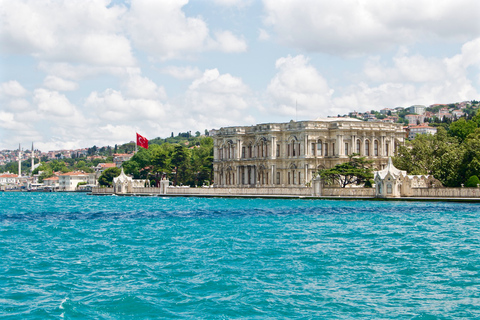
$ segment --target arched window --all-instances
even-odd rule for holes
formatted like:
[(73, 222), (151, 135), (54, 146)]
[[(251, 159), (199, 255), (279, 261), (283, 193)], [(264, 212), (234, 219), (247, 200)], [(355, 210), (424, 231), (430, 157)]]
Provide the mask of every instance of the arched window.
[(359, 154), (361, 153), (361, 143), (359, 139), (357, 139), (356, 144), (356, 153)]
[(346, 142), (344, 147), (345, 155), (349, 155), (349, 144), (347, 143)]
[(317, 154), (318, 156), (322, 156), (323, 154), (323, 145), (321, 140), (318, 140), (317, 145)]
[(378, 144), (378, 140), (374, 140), (374, 156), (378, 156), (379, 155)]
[(369, 140), (365, 140), (365, 156), (370, 156), (370, 144)]

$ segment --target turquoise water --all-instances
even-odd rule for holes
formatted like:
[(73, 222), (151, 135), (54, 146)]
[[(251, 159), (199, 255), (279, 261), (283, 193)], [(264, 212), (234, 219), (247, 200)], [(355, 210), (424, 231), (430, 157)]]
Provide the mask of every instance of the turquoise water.
[(64, 193), (5, 193), (0, 194), (0, 317), (10, 319), (86, 319), (180, 318), (189, 319), (243, 318), (368, 319), (480, 319), (480, 206), (476, 204), (447, 203), (253, 199), (223, 199), (95, 196)]

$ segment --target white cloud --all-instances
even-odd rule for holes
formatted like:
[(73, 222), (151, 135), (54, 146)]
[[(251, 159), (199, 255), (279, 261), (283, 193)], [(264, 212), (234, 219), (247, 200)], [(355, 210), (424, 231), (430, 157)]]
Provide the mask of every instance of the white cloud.
[(150, 99), (144, 99), (140, 98), (130, 99), (123, 96), (122, 92), (112, 89), (108, 89), (101, 93), (93, 92), (90, 94), (86, 101), (87, 108), (96, 114), (98, 118), (109, 123), (116, 123), (128, 121), (128, 122), (135, 123), (148, 120), (159, 121), (164, 116), (167, 107), (156, 100)]
[(162, 100), (166, 99), (166, 93), (164, 88), (158, 86), (151, 80), (147, 78), (135, 74), (128, 77), (127, 81), (124, 83), (125, 91), (126, 95), (130, 98), (139, 99), (152, 99), (150, 100), (162, 99)]
[(109, 74), (115, 76), (124, 76), (129, 74), (140, 73), (140, 69), (134, 67), (128, 68), (122, 67), (100, 66), (93, 66), (86, 64), (75, 64), (59, 62), (49, 62), (41, 61), (38, 66), (40, 70), (51, 75), (61, 78), (65, 79), (76, 80), (76, 81), (101, 75), (105, 74)]
[(247, 45), (244, 39), (238, 38), (229, 31), (220, 31), (215, 33), (215, 41), (211, 41), (211, 47), (220, 51), (227, 52), (245, 52), (247, 49)]
[(187, 57), (206, 50), (219, 50), (225, 52), (241, 52), (246, 50), (246, 44), (244, 40), (236, 37), (229, 31), (223, 31), (216, 34), (215, 39), (211, 38), (209, 29), (205, 21), (200, 17), (187, 17), (181, 8), (189, 2), (187, 0), (171, 1), (159, 1), (133, 0), (126, 19), (127, 29), (133, 41), (138, 47), (154, 57), (158, 56), (162, 59), (170, 59), (183, 57)]
[(259, 29), (258, 38), (258, 40), (262, 41), (266, 41), (270, 39), (270, 34), (264, 29)]
[(12, 80), (0, 84), (0, 97), (21, 97), (25, 96), (28, 92), (18, 81)]
[(255, 107), (255, 102), (251, 95), (249, 88), (245, 85), (241, 79), (228, 74), (220, 74), (216, 68), (210, 70), (206, 70), (201, 78), (194, 80), (185, 94), (186, 98), (185, 102), (187, 109), (194, 112), (193, 116), (207, 127), (232, 125), (245, 122), (249, 114), (248, 107)]
[(78, 84), (74, 82), (63, 79), (59, 77), (53, 76), (52, 77), (51, 75), (46, 77), (43, 83), (44, 86), (49, 89), (57, 91), (72, 91), (77, 89), (78, 88)]
[(449, 37), (453, 39), (462, 41), (480, 34), (480, 24), (476, 23), (480, 9), (480, 2), (473, 0), (446, 1), (415, 0), (397, 1), (388, 5), (380, 1), (317, 1), (303, 0), (291, 1), (263, 0), (266, 13), (265, 24), (272, 27), (275, 31), (280, 41), (286, 45), (310, 51), (323, 52), (346, 55), (367, 53), (387, 48), (393, 45), (411, 44), (418, 41)]
[(72, 63), (82, 63), (105, 66), (132, 66), (136, 63), (131, 51), (130, 43), (126, 37), (120, 35), (122, 30), (121, 17), (126, 9), (122, 6), (110, 5), (110, 1), (104, 0), (96, 1), (92, 0), (80, 1), (44, 1), (21, 0), (17, 1), (2, 1), (0, 8), (1, 21), (0, 30), (0, 43), (4, 51), (32, 55), (42, 60), (57, 60)]
[(77, 111), (75, 106), (71, 104), (67, 97), (55, 91), (51, 91), (44, 89), (36, 89), (34, 92), (33, 102), (38, 106), (38, 111), (48, 117), (55, 117), (72, 118), (77, 115)]
[(194, 79), (200, 77), (202, 73), (201, 72), (197, 67), (193, 67), (189, 66), (185, 67), (169, 66), (162, 69), (162, 73), (168, 74), (177, 79), (183, 80), (188, 79)]
[(252, 1), (250, 0), (213, 0), (213, 2), (217, 4), (217, 5), (229, 7), (233, 6), (238, 7), (244, 7), (250, 5)]
[(478, 83), (473, 83), (469, 76), (470, 71), (478, 73), (480, 69), (480, 57), (477, 53), (480, 49), (480, 37), (464, 44), (460, 53), (450, 58), (439, 59), (426, 57), (418, 54), (410, 55), (403, 49), (392, 59), (391, 63), (382, 61), (378, 58), (372, 59), (367, 62), (363, 72), (367, 76), (366, 81), (347, 87), (342, 94), (334, 99), (333, 103), (337, 108), (348, 107), (363, 111), (373, 109), (396, 106), (409, 106), (415, 104), (429, 105), (435, 103), (447, 103), (477, 99), (480, 93), (478, 89)]
[(276, 61), (277, 74), (273, 77), (268, 86), (267, 91), (273, 102), (273, 107), (274, 111), (283, 115), (294, 116), (298, 109), (298, 115), (308, 119), (314, 119), (320, 116), (327, 116), (329, 113), (329, 104), (330, 98), (333, 92), (329, 87), (326, 81), (310, 63), (307, 58), (302, 55), (294, 57), (289, 56), (281, 58)]

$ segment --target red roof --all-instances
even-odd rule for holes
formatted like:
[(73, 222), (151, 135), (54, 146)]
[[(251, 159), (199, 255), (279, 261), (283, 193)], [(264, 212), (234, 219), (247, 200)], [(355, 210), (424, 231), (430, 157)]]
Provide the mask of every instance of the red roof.
[(86, 173), (82, 172), (68, 172), (66, 173), (60, 174), (60, 176), (72, 176), (87, 175)]
[(0, 174), (0, 178), (15, 178), (19, 176), (15, 174), (2, 174), (1, 176)]
[(52, 177), (48, 178), (45, 178), (44, 181), (46, 180), (51, 181), (59, 180), (59, 178), (57, 177)]
[(116, 167), (116, 164), (114, 163), (100, 163), (99, 166), (103, 168), (109, 168)]

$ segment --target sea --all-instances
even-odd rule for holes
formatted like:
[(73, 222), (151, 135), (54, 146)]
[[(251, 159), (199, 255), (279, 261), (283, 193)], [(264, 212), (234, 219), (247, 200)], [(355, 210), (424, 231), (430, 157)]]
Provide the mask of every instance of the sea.
[(472, 203), (392, 201), (355, 201), (299, 199), (93, 196), (81, 193), (0, 192), (0, 318), (5, 319), (480, 319), (480, 205)]

